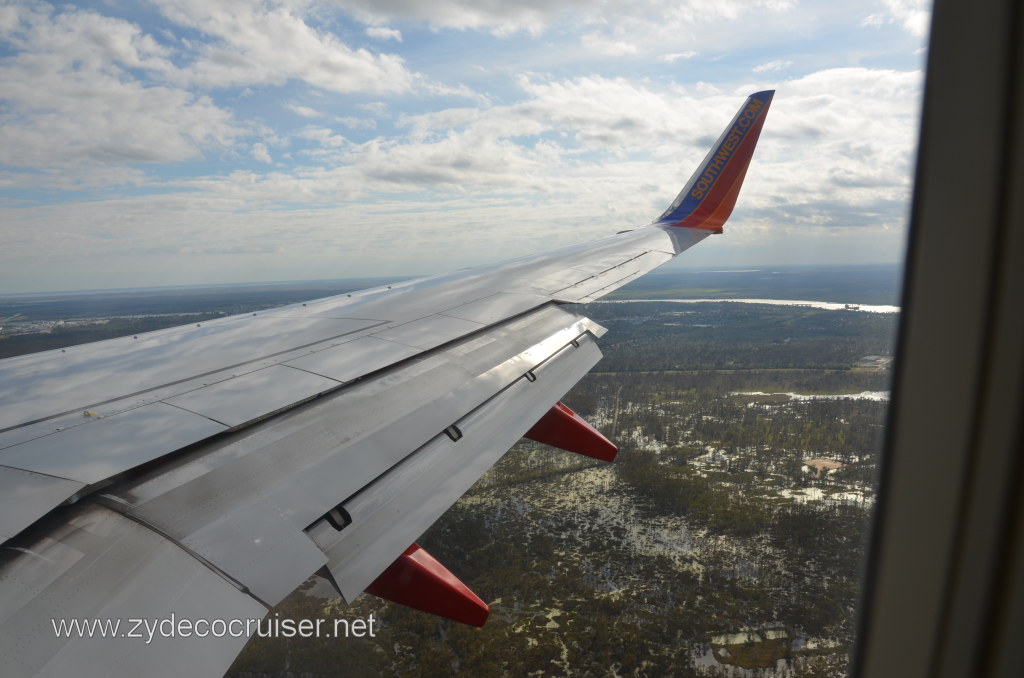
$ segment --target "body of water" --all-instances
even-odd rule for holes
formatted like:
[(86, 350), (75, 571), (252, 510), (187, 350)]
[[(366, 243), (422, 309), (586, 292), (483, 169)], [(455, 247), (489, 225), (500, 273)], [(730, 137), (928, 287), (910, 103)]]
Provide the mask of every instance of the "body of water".
[(877, 305), (849, 304), (817, 301), (799, 300), (757, 299), (629, 299), (627, 300), (602, 300), (589, 303), (611, 304), (638, 303), (716, 303), (724, 302), (807, 307), (829, 310), (845, 310), (875, 313), (900, 313), (900, 307), (891, 305)]

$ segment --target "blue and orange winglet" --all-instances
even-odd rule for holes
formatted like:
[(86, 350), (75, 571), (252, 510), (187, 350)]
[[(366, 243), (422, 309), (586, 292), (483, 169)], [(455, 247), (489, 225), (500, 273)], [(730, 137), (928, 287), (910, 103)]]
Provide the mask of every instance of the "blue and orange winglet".
[(732, 212), (775, 90), (769, 90), (755, 93), (749, 96), (733, 120), (716, 142), (700, 166), (669, 208), (654, 224), (661, 226), (673, 226), (704, 229), (721, 234), (723, 225)]

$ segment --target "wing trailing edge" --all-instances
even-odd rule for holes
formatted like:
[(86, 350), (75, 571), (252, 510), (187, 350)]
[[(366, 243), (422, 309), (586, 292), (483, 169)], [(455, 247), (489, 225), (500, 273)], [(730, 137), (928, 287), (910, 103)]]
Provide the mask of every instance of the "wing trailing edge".
[(767, 90), (750, 95), (666, 212), (656, 221), (655, 225), (704, 229), (716, 233), (721, 233), (723, 225), (732, 212), (775, 90)]

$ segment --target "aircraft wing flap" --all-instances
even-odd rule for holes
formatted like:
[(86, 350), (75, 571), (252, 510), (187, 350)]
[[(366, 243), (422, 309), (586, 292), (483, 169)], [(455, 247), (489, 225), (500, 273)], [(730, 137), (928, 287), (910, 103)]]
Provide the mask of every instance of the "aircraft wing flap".
[(4, 510), (0, 512), (0, 542), (10, 539), (50, 511), (55, 506), (63, 502), (74, 495), (86, 485), (80, 482), (37, 473), (22, 469), (0, 466), (0, 494), (4, 499)]
[(309, 533), (329, 557), (328, 568), (345, 599), (351, 602), (515, 443), (577, 381), (600, 359), (601, 355), (594, 341), (583, 334), (576, 343), (564, 347), (532, 371), (535, 381), (522, 377), (483, 404), (454, 423), (459, 436), (456, 440), (444, 433), (436, 436), (342, 505), (353, 522), (339, 531), (323, 519), (310, 528)]
[(327, 558), (308, 536), (281, 515), (274, 507), (262, 500), (253, 500), (224, 515), (218, 516), (198, 530), (180, 539), (183, 545), (241, 584), (255, 597), (268, 606), (274, 606), (327, 562)]
[(595, 323), (555, 307), (548, 307), (380, 374), (376, 379), (357, 382), (273, 418), (223, 436), (183, 455), (170, 471), (150, 474), (110, 489), (140, 519), (179, 539), (201, 529), (211, 516), (224, 515), (254, 496), (265, 498), (301, 530), (464, 415), (583, 334), (599, 328)]
[[(99, 505), (82, 503), (47, 518), (27, 534), (18, 549), (0, 549), (4, 586), (0, 587), (0, 652), (6, 676), (153, 676), (172, 678), (182, 675), (221, 675), (248, 639), (249, 633), (214, 637), (206, 626), (207, 637), (166, 635), (180, 621), (236, 620), (241, 631), (248, 620), (260, 620), (267, 609), (175, 544), (139, 524)], [(76, 634), (73, 623), (99, 621), (104, 625), (88, 635)], [(164, 624), (151, 632), (135, 619)]]

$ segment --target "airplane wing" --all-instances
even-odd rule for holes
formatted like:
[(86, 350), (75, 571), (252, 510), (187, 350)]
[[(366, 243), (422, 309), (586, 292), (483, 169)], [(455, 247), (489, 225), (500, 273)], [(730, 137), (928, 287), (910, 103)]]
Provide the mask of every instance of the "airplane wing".
[(365, 591), (478, 626), (486, 619), (487, 606), (413, 542), (522, 436), (609, 460), (616, 448), (558, 400), (601, 358), (595, 341), (605, 329), (573, 310), (573, 304), (595, 300), (671, 259), (720, 229), (731, 212), (774, 92), (750, 95), (670, 208), (653, 224), (604, 239), (509, 262), (185, 326), (0, 361), (0, 659), (6, 676), (221, 675), (244, 645), (256, 621), (315, 572), (328, 578), (348, 602)]

